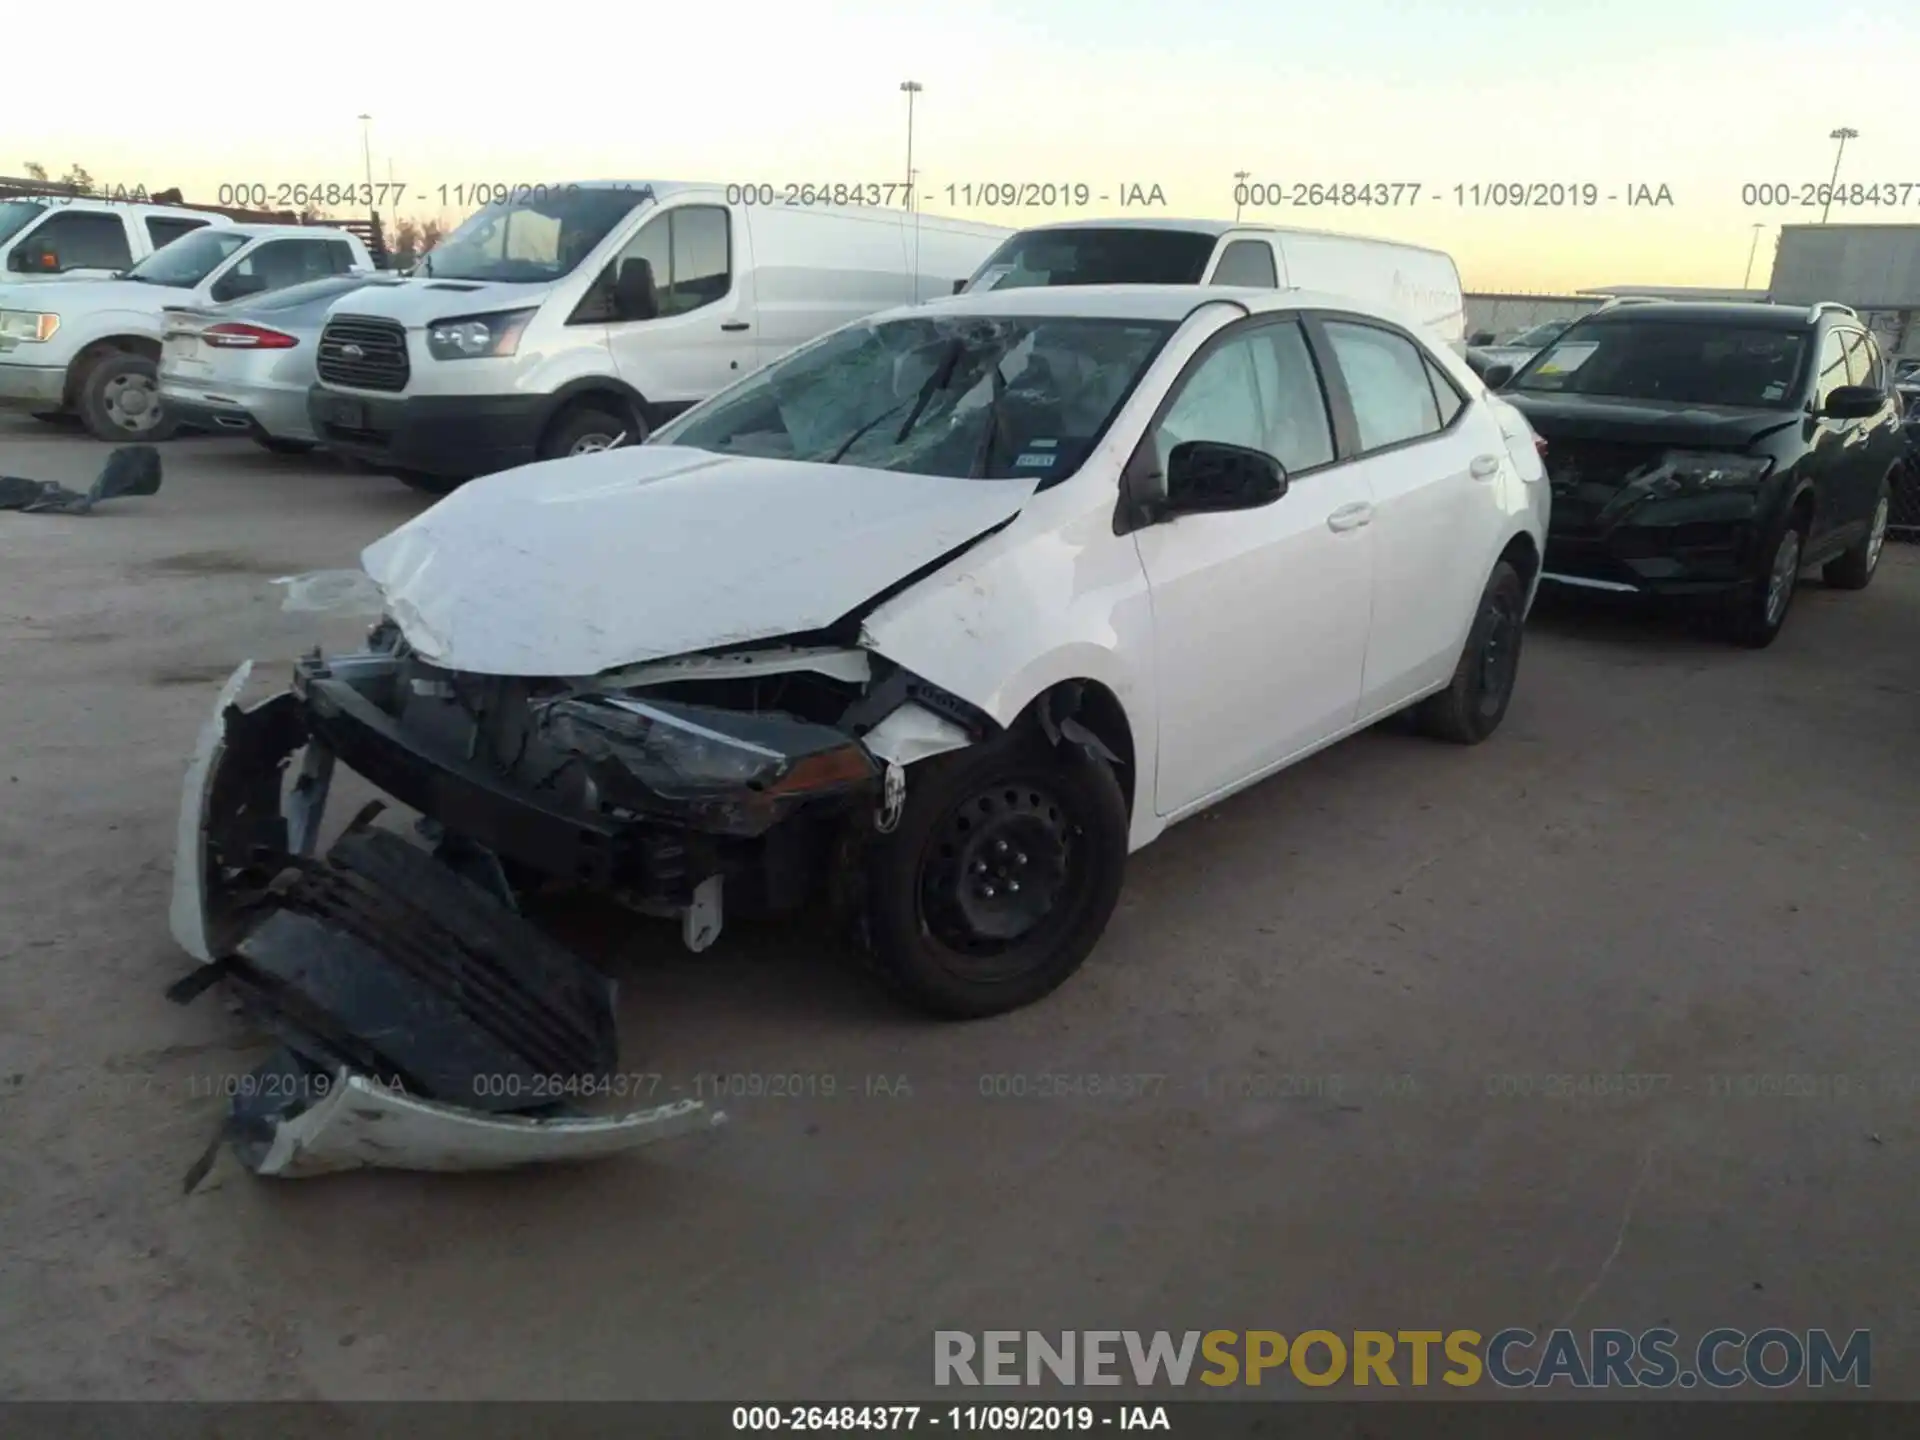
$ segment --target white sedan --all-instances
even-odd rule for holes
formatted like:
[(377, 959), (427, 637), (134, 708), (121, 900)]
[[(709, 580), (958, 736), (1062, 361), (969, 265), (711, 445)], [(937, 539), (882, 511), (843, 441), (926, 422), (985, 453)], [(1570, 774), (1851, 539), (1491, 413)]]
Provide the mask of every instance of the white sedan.
[[(1412, 708), (1431, 735), (1469, 745), (1492, 735), (1509, 706), (1547, 527), (1549, 493), (1533, 431), (1454, 355), (1394, 315), (1336, 295), (1191, 287), (1077, 287), (988, 292), (885, 313), (829, 334), (694, 408), (640, 446), (531, 465), (472, 482), (367, 549), (362, 560), (387, 609), (363, 652), (301, 660), (292, 689), (249, 711), (223, 705), (192, 769), (176, 873), (174, 934), (200, 959), (274, 975), (248, 992), (274, 996), (326, 969), (267, 933), (259, 897), (312, 851), (335, 758), (427, 818), (426, 834), (491, 920), (375, 903), (341, 933), (338, 973), (368, 966), (388, 925), (393, 956), (441, 953), (462, 936), (524, 926), (515, 897), (538, 885), (584, 886), (680, 922), (686, 944), (704, 949), (733, 907), (792, 909), (828, 897), (882, 976), (924, 1010), (977, 1017), (1035, 1002), (1084, 963), (1114, 911), (1127, 857), (1182, 819), (1394, 712)], [(568, 1050), (553, 1019), (513, 1018), (554, 988), (551, 955), (487, 986), (488, 1035), (522, 1059), (488, 1058), (489, 1074), (603, 1070), (608, 1019), (584, 996)], [(368, 1008), (365, 987), (302, 995), (296, 1027), (329, 1015), (330, 1055), (351, 1073), (439, 1074)], [(354, 852), (331, 862), (362, 877), (427, 886), (405, 855)], [(303, 753), (278, 833), (262, 824), (281, 766)], [(414, 967), (450, 1014), (479, 999)], [(312, 916), (343, 901), (279, 901)], [(487, 1109), (514, 1110), (496, 1081)]]

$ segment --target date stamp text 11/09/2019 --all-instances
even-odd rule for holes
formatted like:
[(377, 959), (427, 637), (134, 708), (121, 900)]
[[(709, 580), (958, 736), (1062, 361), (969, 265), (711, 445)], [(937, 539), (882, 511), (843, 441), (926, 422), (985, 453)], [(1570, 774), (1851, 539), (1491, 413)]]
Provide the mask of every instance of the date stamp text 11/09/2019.
[(1607, 206), (1665, 208), (1676, 204), (1671, 188), (1666, 182), (1565, 180), (1491, 180), (1440, 185), (1404, 180), (1335, 180), (1315, 181), (1256, 181), (1234, 185), (1231, 196), (1235, 208), (1394, 208), (1448, 206), (1458, 209), (1583, 209)]

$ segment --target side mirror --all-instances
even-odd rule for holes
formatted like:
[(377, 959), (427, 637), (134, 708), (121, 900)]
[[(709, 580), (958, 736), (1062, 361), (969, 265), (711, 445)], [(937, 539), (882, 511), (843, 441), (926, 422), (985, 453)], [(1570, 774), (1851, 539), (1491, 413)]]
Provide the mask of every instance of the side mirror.
[(970, 280), (964, 278), (955, 280), (953, 283), (952, 293), (957, 295), (965, 290)]
[(614, 301), (616, 317), (621, 320), (650, 320), (659, 317), (660, 307), (656, 284), (650, 261), (644, 258), (630, 258), (621, 263), (615, 280)]
[(49, 274), (59, 273), (62, 267), (58, 254), (53, 248), (30, 241), (12, 252), (8, 259), (8, 268), (16, 272)]
[(1466, 343), (1476, 347), (1493, 345), (1496, 339), (1495, 332), (1483, 330), (1473, 333)]
[(1826, 403), (1818, 412), (1820, 418), (1835, 419), (1852, 419), (1865, 418), (1878, 413), (1885, 400), (1884, 392), (1873, 387), (1848, 385), (1837, 387), (1829, 393)]
[(1177, 444), (1169, 455), (1165, 497), (1161, 510), (1166, 516), (1251, 509), (1274, 502), (1286, 493), (1289, 481), (1277, 459), (1262, 451), (1231, 444), (1196, 440)]
[(1516, 369), (1511, 363), (1499, 362), (1488, 366), (1482, 374), (1483, 381), (1488, 388), (1496, 390), (1501, 388), (1516, 375)]

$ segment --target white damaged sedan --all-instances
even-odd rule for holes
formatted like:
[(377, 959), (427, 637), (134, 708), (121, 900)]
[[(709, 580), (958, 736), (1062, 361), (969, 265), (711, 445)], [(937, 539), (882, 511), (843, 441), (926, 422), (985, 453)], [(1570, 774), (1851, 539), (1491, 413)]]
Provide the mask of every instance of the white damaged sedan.
[[(1330, 294), (1191, 287), (1086, 287), (987, 292), (888, 313), (835, 331), (694, 408), (640, 446), (528, 466), (470, 483), (364, 552), (387, 612), (361, 652), (301, 659), (289, 690), (246, 710), (224, 697), (190, 773), (176, 867), (173, 932), (283, 1038), (281, 1102), (238, 1115), (235, 1148), (268, 1174), (359, 1163), (500, 1164), (616, 1148), (704, 1122), (683, 1106), (591, 1119), (557, 1096), (601, 1094), (616, 1061), (609, 984), (518, 913), (530, 890), (585, 886), (678, 922), (689, 947), (711, 945), (729, 913), (827, 902), (876, 971), (916, 1006), (947, 1017), (983, 1017), (1039, 1000), (1087, 960), (1115, 908), (1127, 857), (1179, 820), (1393, 712), (1411, 708), (1435, 737), (1475, 744), (1499, 726), (1513, 689), (1547, 523), (1548, 490), (1532, 430), (1457, 357), (1398, 316)], [(360, 822), (316, 859), (320, 814), (336, 761), (419, 814), (430, 850)], [(313, 1103), (320, 1078), (408, 1113), (352, 1126), (364, 1106)]]

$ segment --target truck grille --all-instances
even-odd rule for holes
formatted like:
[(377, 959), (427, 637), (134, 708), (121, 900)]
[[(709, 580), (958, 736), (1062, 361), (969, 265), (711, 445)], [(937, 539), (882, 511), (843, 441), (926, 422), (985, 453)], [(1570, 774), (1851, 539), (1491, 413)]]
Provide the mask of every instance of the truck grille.
[(403, 391), (410, 375), (404, 328), (391, 321), (351, 316), (330, 318), (323, 331), (316, 360), (316, 372), (325, 383), (348, 388), (388, 392)]

